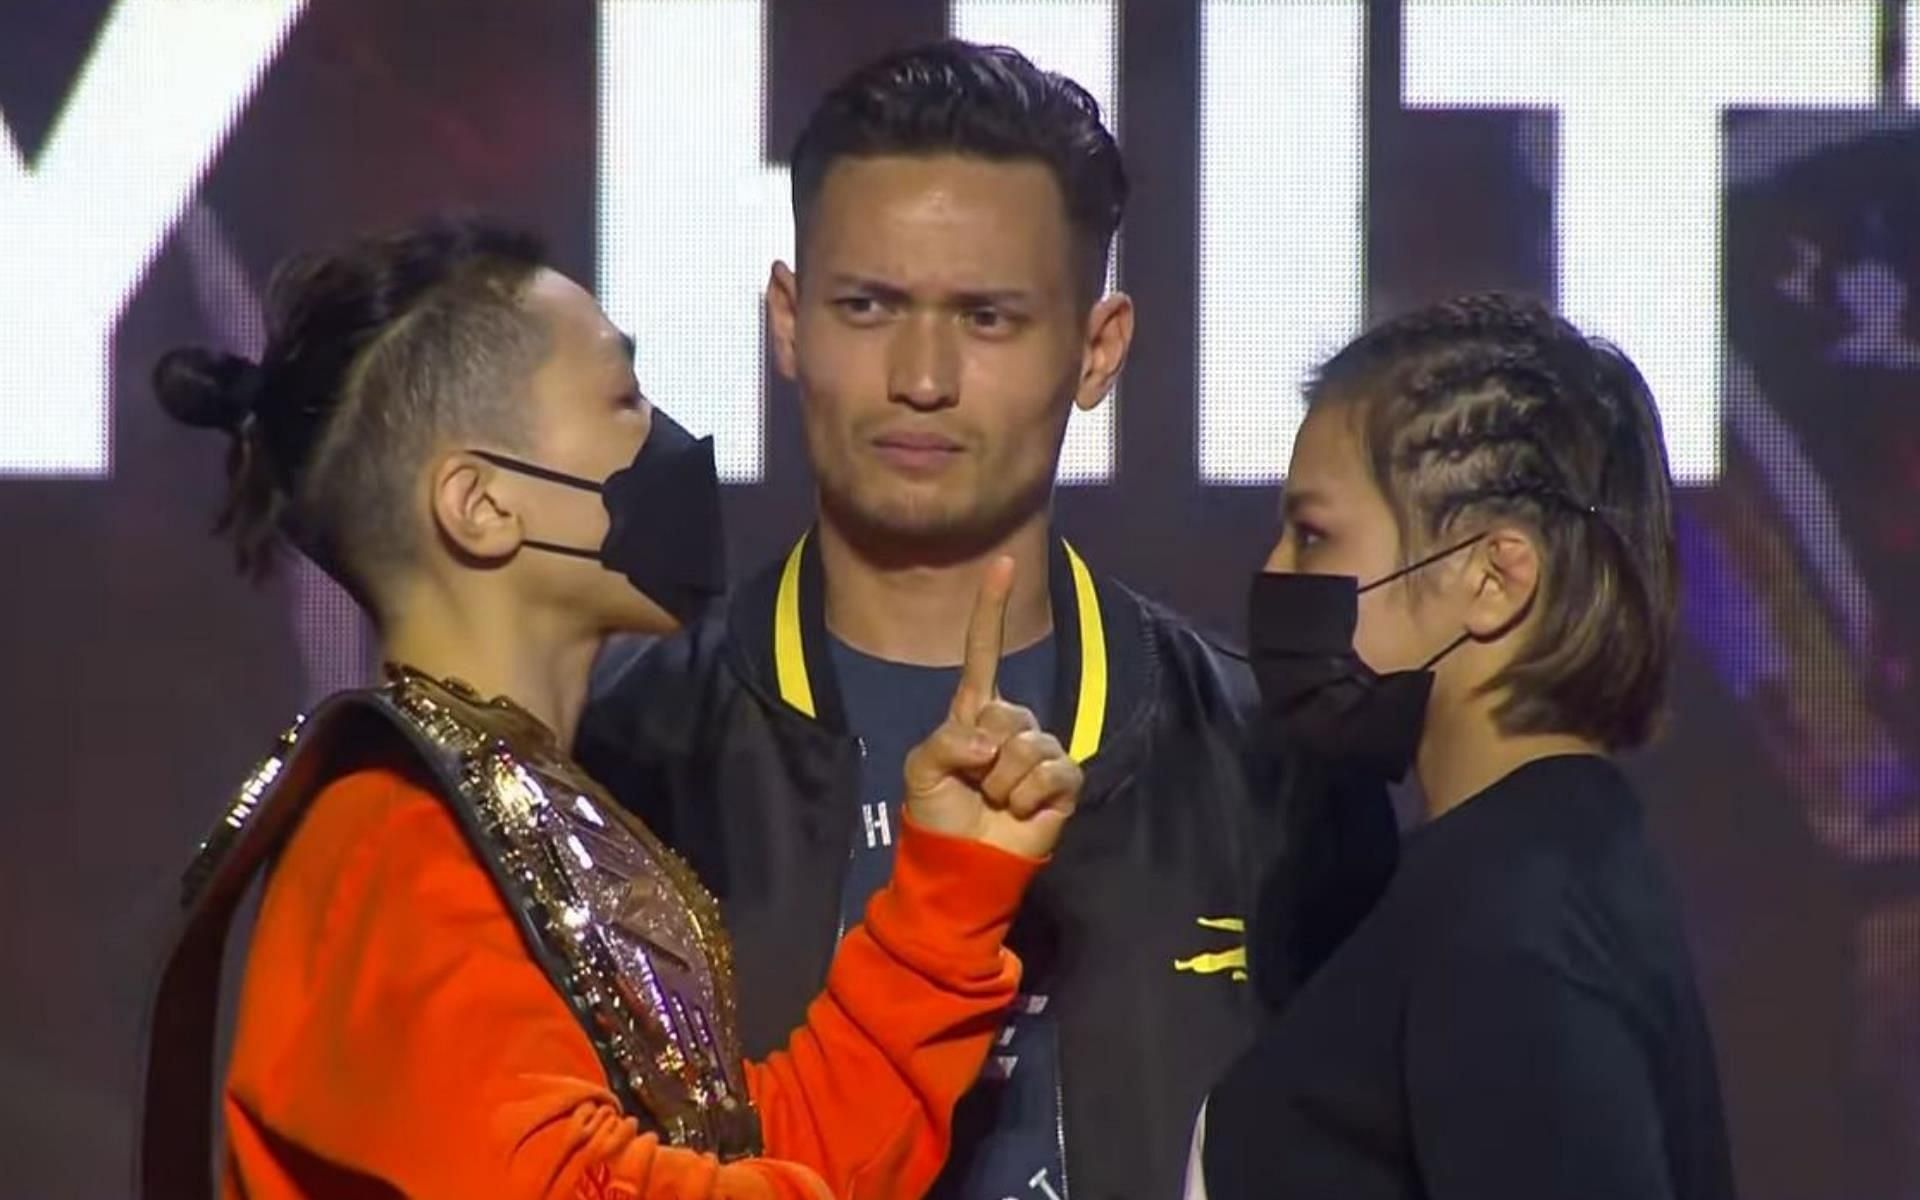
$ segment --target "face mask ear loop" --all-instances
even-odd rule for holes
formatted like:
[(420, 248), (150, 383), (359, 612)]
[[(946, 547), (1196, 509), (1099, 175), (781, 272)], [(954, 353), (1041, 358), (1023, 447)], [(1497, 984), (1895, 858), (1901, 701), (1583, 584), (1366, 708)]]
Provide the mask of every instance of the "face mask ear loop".
[(472, 449), (470, 453), (503, 469), (553, 483), (596, 494), (603, 492), (603, 486), (592, 481), (486, 450)]
[(1357, 589), (1357, 594), (1364, 594), (1449, 557), (1483, 540), (1487, 535), (1483, 532), (1472, 536)]
[(1418, 670), (1422, 672), (1429, 671), (1437, 664), (1461, 646), (1471, 639), (1472, 635), (1468, 632), (1462, 632), (1458, 637), (1423, 663)]
[(531, 539), (523, 539), (521, 545), (527, 548), (576, 558), (588, 561), (599, 561), (600, 557), (598, 552), (559, 544)]
[[(603, 494), (603, 486), (587, 480), (494, 452), (478, 449), (469, 449), (470, 453), (503, 469), (594, 494)], [(521, 544), (530, 549), (573, 557), (590, 561), (599, 561), (599, 550), (589, 550), (533, 539), (524, 539)]]

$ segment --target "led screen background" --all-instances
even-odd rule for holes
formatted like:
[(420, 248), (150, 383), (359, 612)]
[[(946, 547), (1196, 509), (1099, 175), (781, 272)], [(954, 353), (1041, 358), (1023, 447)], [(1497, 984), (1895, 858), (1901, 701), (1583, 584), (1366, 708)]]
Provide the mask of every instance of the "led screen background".
[(264, 280), (279, 254), (447, 206), (477, 207), (534, 226), (638, 339), (641, 381), (665, 407), (720, 442), (736, 571), (767, 561), (794, 538), (809, 492), (793, 395), (767, 372), (758, 299), (770, 259), (790, 253), (783, 155), (813, 99), (840, 73), (876, 52), (950, 31), (1012, 43), (1085, 82), (1111, 111), (1136, 185), (1114, 277), (1140, 304), (1140, 332), (1119, 394), (1071, 430), (1059, 501), (1061, 524), (1095, 563), (1228, 634), (1268, 537), (1305, 371), (1368, 320), (1468, 287), (1510, 286), (1550, 297), (1636, 354), (1659, 389), (1680, 476), (1686, 629), (1669, 738), (1635, 764), (1686, 899), (1719, 1039), (1744, 1194), (1762, 1198), (1920, 1194), (1920, 623), (1912, 615), (1920, 537), (1920, 309), (1920, 133), (1898, 2), (1559, 4), (1221, 0), (308, 0), (7, 0), (0, 26), (0, 553), (12, 576), (0, 602), (0, 743), (11, 787), (1, 806), (0, 1156), (12, 1195), (118, 1194), (123, 1189), (140, 1003), (178, 868), (222, 796), (297, 707), (365, 674), (371, 648), (353, 610), (317, 572), (299, 567), (261, 590), (240, 584), (206, 526), (220, 499), (220, 446), (165, 422), (144, 383), (158, 353), (182, 341), (258, 349)]

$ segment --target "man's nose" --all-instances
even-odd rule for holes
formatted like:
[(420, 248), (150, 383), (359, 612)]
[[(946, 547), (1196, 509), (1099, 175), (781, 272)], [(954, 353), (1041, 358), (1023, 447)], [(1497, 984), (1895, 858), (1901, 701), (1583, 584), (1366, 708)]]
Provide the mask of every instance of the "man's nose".
[(919, 314), (900, 325), (890, 346), (889, 388), (890, 400), (923, 411), (935, 411), (957, 404), (959, 357), (956, 333), (950, 323), (937, 314)]

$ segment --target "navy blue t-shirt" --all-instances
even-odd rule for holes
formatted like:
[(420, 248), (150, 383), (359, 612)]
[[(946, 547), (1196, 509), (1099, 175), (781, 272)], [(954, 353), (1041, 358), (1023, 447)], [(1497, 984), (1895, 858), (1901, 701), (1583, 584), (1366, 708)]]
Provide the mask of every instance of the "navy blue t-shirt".
[[(949, 1163), (930, 1195), (959, 1200), (1061, 1200), (1063, 1172), (1056, 1033), (1045, 995), (1022, 993), (994, 1045), (981, 1079), (956, 1112), (955, 1141)], [(946, 719), (960, 670), (900, 664), (865, 655), (834, 638), (831, 655), (850, 729), (859, 740), (862, 757), (861, 807), (842, 896), (842, 933), (862, 918), (869, 897), (889, 879), (899, 827), (905, 755)], [(1056, 657), (1054, 640), (1050, 638), (1003, 658), (996, 679), (1002, 697), (1032, 710), (1044, 728), (1049, 726)]]

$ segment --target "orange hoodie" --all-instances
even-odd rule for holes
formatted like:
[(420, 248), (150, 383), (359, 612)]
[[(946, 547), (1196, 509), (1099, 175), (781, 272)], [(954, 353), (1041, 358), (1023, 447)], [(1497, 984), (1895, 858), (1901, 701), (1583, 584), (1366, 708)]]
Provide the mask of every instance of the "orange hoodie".
[(1037, 862), (905, 824), (891, 879), (838, 949), (823, 991), (784, 1051), (746, 1067), (747, 1084), (762, 1121), (766, 1156), (724, 1164), (702, 1153), (663, 1145), (618, 1108), (593, 1049), (569, 1008), (531, 957), (499, 895), (442, 801), (399, 772), (373, 768), (335, 780), (317, 798), (271, 873), (251, 942), (223, 1106), (227, 1135), (222, 1194), (261, 1200), (301, 1197), (461, 1197), (914, 1198), (926, 1192), (948, 1154), (952, 1107), (974, 1080), (1018, 984), (1019, 962), (1001, 943)]

